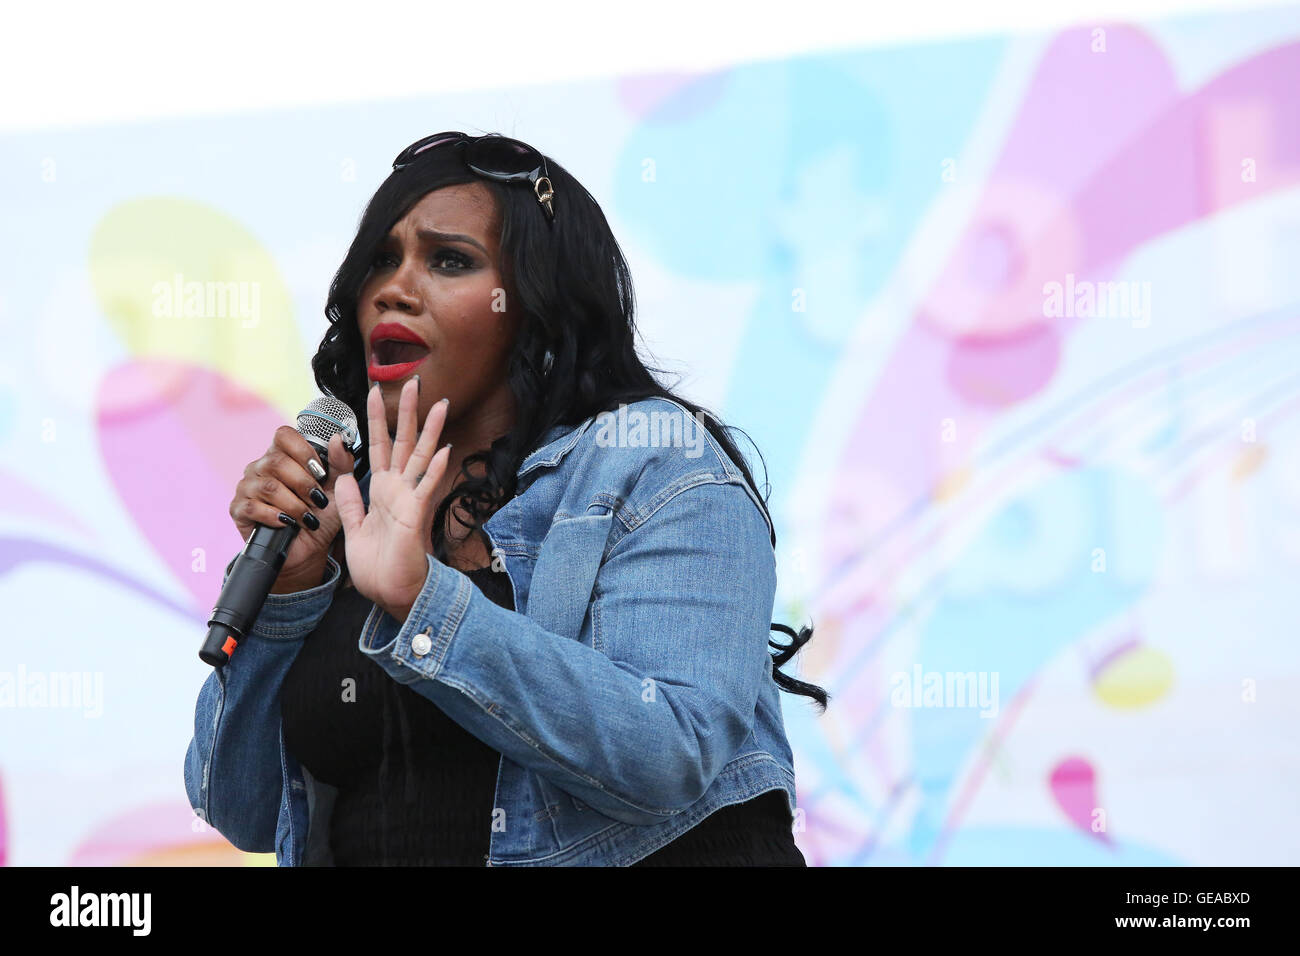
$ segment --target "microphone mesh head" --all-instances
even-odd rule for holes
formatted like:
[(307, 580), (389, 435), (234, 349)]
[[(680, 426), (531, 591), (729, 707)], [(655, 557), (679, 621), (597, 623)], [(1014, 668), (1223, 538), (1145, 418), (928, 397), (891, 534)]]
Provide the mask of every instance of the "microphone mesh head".
[(355, 414), (349, 406), (332, 396), (322, 395), (312, 400), (297, 416), (296, 428), (319, 451), (323, 458), (327, 456), (327, 449), (330, 438), (335, 434), (341, 434), (344, 445), (355, 455), (360, 448), (360, 437)]

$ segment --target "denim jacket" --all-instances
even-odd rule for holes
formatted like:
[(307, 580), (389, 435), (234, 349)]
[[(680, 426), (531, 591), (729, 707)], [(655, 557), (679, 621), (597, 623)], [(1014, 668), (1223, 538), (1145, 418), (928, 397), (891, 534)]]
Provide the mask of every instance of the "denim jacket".
[[(776, 584), (772, 525), (733, 461), (681, 404), (656, 397), (627, 405), (625, 432), (608, 412), (575, 426), (555, 426), (519, 467), (518, 493), (485, 522), (495, 567), (508, 573), (517, 612), (492, 603), (464, 574), (429, 556), (427, 581), (404, 623), (373, 607), (359, 637), (359, 649), (398, 682), (409, 686), (501, 754), (486, 865), (630, 865), (667, 844), (720, 808), (780, 787), (795, 809), (795, 779), (768, 642)], [(280, 687), (304, 640), (324, 616), (340, 579), (340, 566), (330, 558), (328, 580), (309, 591), (271, 595), (228, 664), (213, 671), (200, 689), (183, 775), (194, 812), (242, 851), (275, 853), (278, 865), (330, 865), (328, 818), (335, 788), (313, 778), (286, 748), (280, 719)], [(638, 412), (651, 421), (675, 418), (687, 431), (677, 443), (636, 426)], [(369, 472), (358, 483), (368, 504)]]

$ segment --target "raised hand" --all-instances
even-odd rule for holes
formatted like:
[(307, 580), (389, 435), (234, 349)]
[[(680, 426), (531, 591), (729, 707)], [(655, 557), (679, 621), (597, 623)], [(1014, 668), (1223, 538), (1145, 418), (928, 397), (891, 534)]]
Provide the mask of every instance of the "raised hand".
[(445, 399), (433, 405), (417, 437), (418, 380), (413, 378), (404, 385), (400, 395), (396, 436), (391, 445), (383, 401), (378, 386), (372, 387), (367, 399), (370, 477), (368, 512), (352, 475), (340, 475), (334, 488), (343, 528), (349, 573), (357, 590), (399, 621), (404, 621), (424, 585), (428, 571), (427, 555), (433, 552), (431, 536), (436, 504), (433, 496), (446, 470), (450, 446), (445, 446), (434, 453), (444, 425), (448, 406)]

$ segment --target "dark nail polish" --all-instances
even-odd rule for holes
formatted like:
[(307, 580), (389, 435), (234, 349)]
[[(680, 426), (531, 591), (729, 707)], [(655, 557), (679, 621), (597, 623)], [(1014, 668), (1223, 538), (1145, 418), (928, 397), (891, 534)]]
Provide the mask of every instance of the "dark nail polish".
[(316, 488), (311, 488), (309, 494), (310, 498), (318, 507), (323, 508), (328, 506), (328, 498), (323, 492)]
[(284, 524), (289, 527), (298, 528), (298, 522), (290, 516), (282, 512), (278, 514), (278, 519)]
[(303, 523), (312, 531), (318, 530), (320, 525), (319, 521), (313, 513), (309, 512), (305, 512), (302, 518)]

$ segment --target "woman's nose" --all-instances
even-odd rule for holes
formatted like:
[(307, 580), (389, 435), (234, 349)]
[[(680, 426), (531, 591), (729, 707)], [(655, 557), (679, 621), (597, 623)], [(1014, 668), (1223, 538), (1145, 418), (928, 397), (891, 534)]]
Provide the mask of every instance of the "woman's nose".
[(410, 313), (419, 313), (419, 300), (402, 278), (402, 274), (400, 270), (392, 275), (376, 292), (375, 304), (379, 312), (394, 310)]

